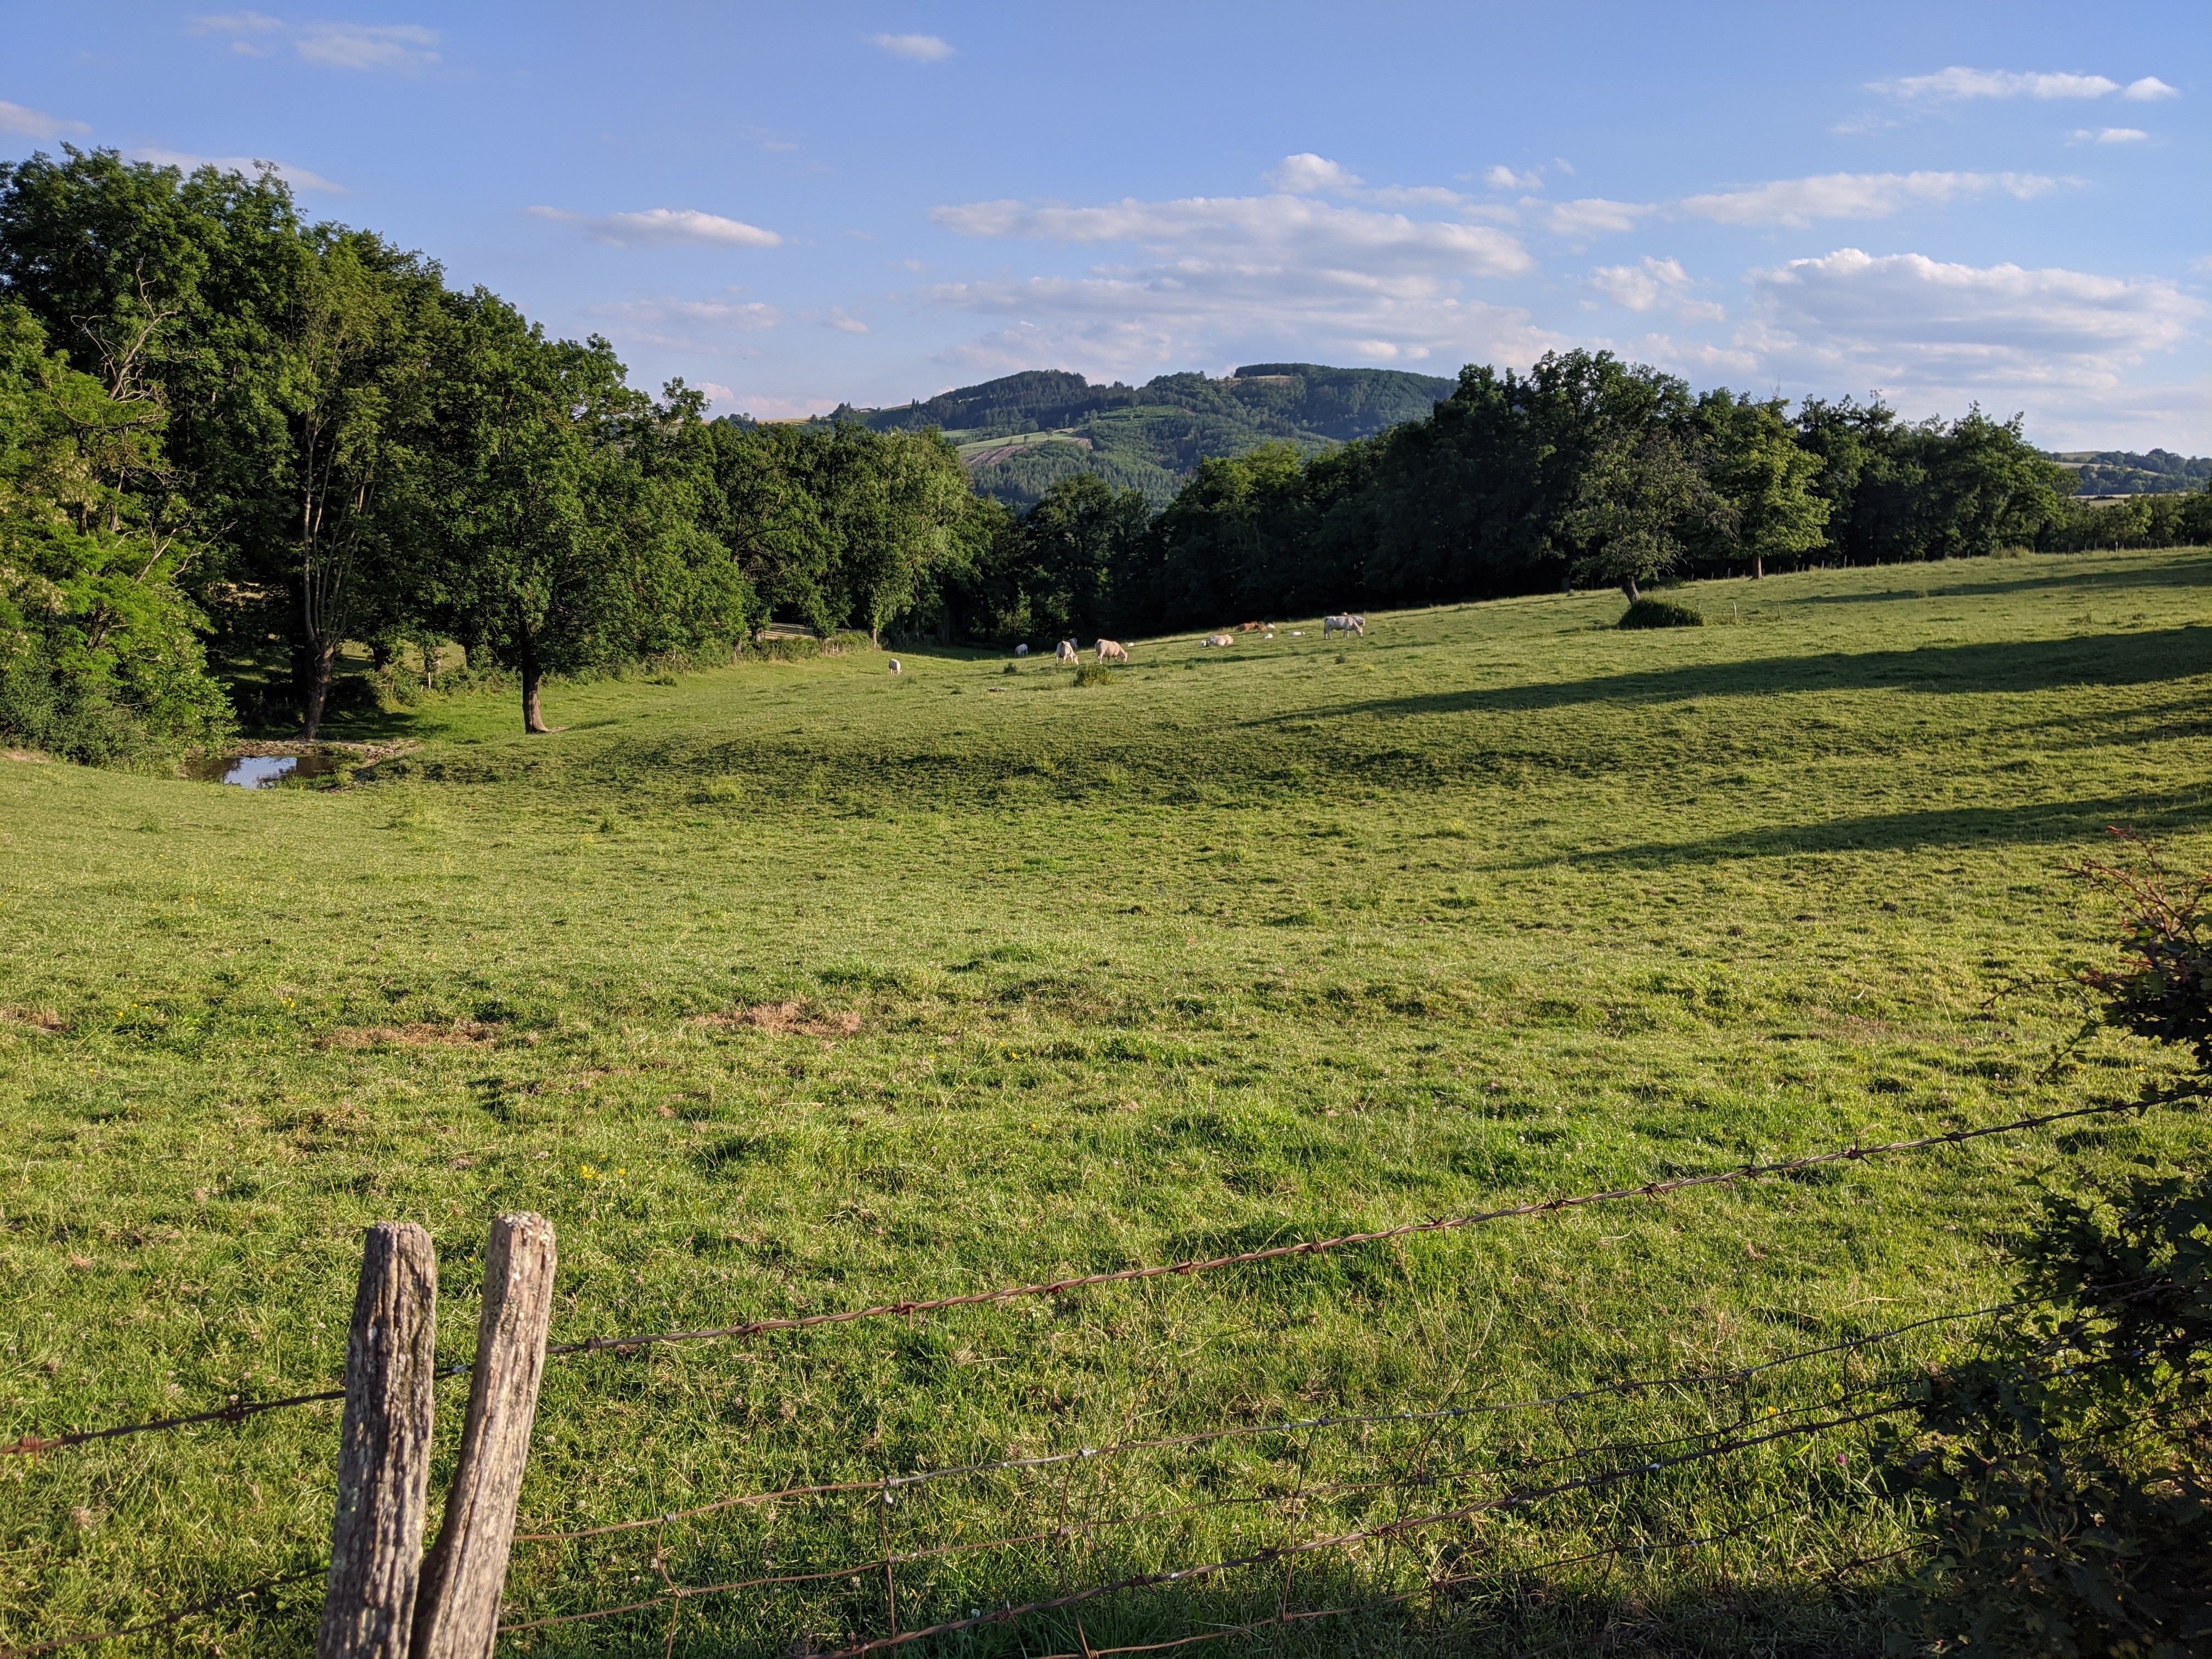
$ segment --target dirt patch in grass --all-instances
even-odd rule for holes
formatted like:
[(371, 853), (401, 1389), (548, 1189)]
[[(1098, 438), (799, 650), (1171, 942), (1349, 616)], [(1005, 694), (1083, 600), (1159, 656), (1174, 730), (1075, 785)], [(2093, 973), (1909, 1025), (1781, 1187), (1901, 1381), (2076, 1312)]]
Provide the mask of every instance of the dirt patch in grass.
[(861, 1028), (861, 1016), (853, 1012), (831, 1012), (810, 1009), (805, 1004), (794, 1001), (757, 1004), (741, 1009), (696, 1017), (691, 1024), (720, 1029), (750, 1028), (782, 1034), (799, 1034), (823, 1037), (855, 1035)]
[(0, 1009), (0, 1023), (24, 1025), (50, 1034), (60, 1034), (69, 1030), (69, 1023), (54, 1010), (43, 1008), (7, 1007)]
[(497, 1035), (495, 1026), (462, 1019), (448, 1024), (418, 1023), (405, 1025), (340, 1029), (317, 1041), (318, 1048), (354, 1049), (388, 1047), (475, 1047), (489, 1045)]

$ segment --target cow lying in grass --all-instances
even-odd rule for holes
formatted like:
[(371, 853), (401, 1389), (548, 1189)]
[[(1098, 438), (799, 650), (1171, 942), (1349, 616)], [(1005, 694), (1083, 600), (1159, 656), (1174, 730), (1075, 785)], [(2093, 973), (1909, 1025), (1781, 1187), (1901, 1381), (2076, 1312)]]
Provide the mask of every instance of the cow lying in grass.
[(1208, 635), (1202, 641), (1203, 645), (1209, 647), (1231, 647), (1235, 644), (1234, 635), (1224, 633)]

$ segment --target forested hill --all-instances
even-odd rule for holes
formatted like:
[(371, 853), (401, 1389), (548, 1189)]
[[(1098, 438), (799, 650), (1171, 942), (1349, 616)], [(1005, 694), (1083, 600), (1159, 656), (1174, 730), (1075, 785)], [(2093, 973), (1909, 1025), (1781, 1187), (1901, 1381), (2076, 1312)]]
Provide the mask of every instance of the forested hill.
[(1028, 506), (1060, 478), (1088, 472), (1144, 492), (1155, 508), (1164, 506), (1202, 459), (1243, 454), (1270, 441), (1288, 442), (1305, 454), (1427, 416), (1434, 402), (1451, 395), (1455, 380), (1401, 371), (1278, 363), (1245, 366), (1220, 380), (1194, 372), (1161, 376), (1141, 386), (1092, 384), (1078, 374), (1031, 370), (892, 409), (841, 408), (829, 419), (854, 421), (881, 432), (939, 428), (957, 445), (978, 490), (1016, 506)]
[(2129, 495), (2203, 489), (2212, 478), (2212, 458), (2186, 458), (2161, 448), (2143, 454), (2124, 451), (2047, 453), (2047, 458), (2075, 473), (2075, 493), (2083, 495)]

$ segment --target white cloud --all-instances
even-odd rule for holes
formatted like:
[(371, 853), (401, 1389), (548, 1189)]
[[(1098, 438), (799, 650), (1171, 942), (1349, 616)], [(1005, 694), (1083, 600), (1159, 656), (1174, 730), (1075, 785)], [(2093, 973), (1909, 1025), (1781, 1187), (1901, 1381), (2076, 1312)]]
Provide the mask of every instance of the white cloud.
[[(1623, 233), (1633, 228), (1639, 219), (1657, 210), (1652, 205), (1612, 201), (1602, 198), (1590, 198), (1551, 205), (1544, 216), (1550, 229), (1565, 238), (1585, 238), (1594, 234)], [(1542, 204), (1527, 203), (1531, 208), (1542, 207)]]
[(1295, 262), (1322, 271), (1355, 273), (1375, 264), (1484, 276), (1520, 275), (1534, 267), (1517, 239), (1490, 227), (1432, 220), (1281, 194), (1261, 197), (1192, 198), (1167, 202), (1130, 200), (1089, 208), (1005, 200), (937, 208), (931, 217), (963, 234), (1085, 244), (1127, 242), (1200, 265), (1242, 262)]
[(2179, 90), (2155, 76), (2146, 76), (2130, 83), (2124, 91), (2123, 97), (2133, 101), (2152, 101), (2180, 96)]
[(1312, 153), (1302, 153), (1286, 156), (1267, 178), (1277, 190), (1294, 194), (1341, 192), (1359, 186), (1364, 181), (1338, 163)]
[(310, 62), (332, 68), (410, 71), (434, 67), (442, 60), (434, 48), (441, 39), (436, 31), (414, 25), (366, 25), (335, 23), (310, 25), (294, 43), (300, 56)]
[(1689, 197), (1678, 204), (1681, 211), (1720, 222), (1743, 225), (1778, 224), (1802, 228), (1820, 218), (1881, 218), (1912, 206), (1939, 205), (2000, 189), (2024, 200), (2054, 188), (2057, 181), (2035, 174), (1918, 172), (1910, 173), (1836, 174), (1772, 182), (1747, 189)]
[(1509, 166), (1498, 164), (1484, 170), (1480, 176), (1482, 181), (1494, 189), (1504, 191), (1532, 191), (1540, 187), (1543, 170), (1540, 167), (1523, 172), (1516, 172)]
[[(1362, 190), (1359, 203), (1328, 202), (1310, 193), (1120, 202), (1095, 206), (1000, 200), (938, 208), (932, 217), (963, 235), (1091, 246), (1121, 243), (1139, 251), (1135, 262), (1095, 264), (1084, 273), (932, 285), (912, 296), (926, 305), (1001, 319), (996, 327), (940, 359), (970, 373), (1055, 364), (1091, 374), (1146, 374), (1168, 366), (1310, 351), (1371, 362), (1429, 362), (1449, 371), (1474, 356), (1525, 363), (1559, 338), (1534, 329), (1524, 312), (1489, 303), (1464, 291), (1468, 281), (1520, 276), (1535, 265), (1515, 236), (1488, 225), (1384, 210), (1371, 204), (1414, 191)], [(1275, 179), (1352, 190), (1351, 177), (1317, 157), (1291, 157)]]
[(409, 73), (434, 68), (443, 60), (436, 49), (441, 38), (436, 30), (416, 24), (367, 24), (337, 21), (293, 25), (263, 13), (245, 11), (196, 16), (187, 22), (187, 33), (229, 37), (233, 51), (253, 57), (268, 57), (281, 42), (289, 41), (301, 59), (324, 67)]
[(866, 335), (872, 331), (866, 323), (842, 307), (833, 307), (816, 319), (834, 331), (850, 334)]
[(2005, 99), (2024, 97), (2042, 100), (2094, 99), (2121, 90), (2119, 83), (2103, 76), (2073, 72), (2020, 72), (1953, 66), (1935, 73), (1871, 83), (1870, 89), (1910, 101), (1934, 102), (1973, 99)]
[(213, 167), (222, 173), (235, 173), (252, 177), (264, 167), (272, 168), (295, 190), (331, 194), (349, 194), (346, 187), (307, 168), (260, 158), (240, 156), (210, 156), (155, 147), (144, 147), (125, 151), (128, 159), (163, 167), (176, 167), (189, 174), (203, 167)]
[(942, 61), (954, 55), (954, 47), (936, 35), (916, 33), (894, 34), (879, 33), (867, 37), (870, 43), (894, 55), (914, 62), (932, 63)]
[(1697, 283), (1676, 258), (1660, 259), (1648, 255), (1638, 264), (1599, 267), (1592, 272), (1591, 285), (1618, 306), (1634, 312), (1647, 312), (1663, 307), (1691, 320), (1722, 321), (1725, 317), (1724, 308), (1717, 303), (1695, 300), (1691, 295)]
[(680, 352), (713, 356), (747, 357), (758, 355), (757, 349), (745, 344), (742, 337), (780, 327), (787, 319), (777, 307), (763, 302), (723, 298), (696, 300), (665, 296), (649, 300), (603, 303), (589, 308), (591, 315), (605, 320), (608, 335), (621, 343), (647, 345)]
[(595, 240), (614, 245), (647, 245), (763, 248), (782, 246), (784, 239), (777, 233), (739, 221), (694, 210), (660, 208), (593, 216), (548, 206), (533, 206), (527, 210), (534, 216), (577, 226)]
[(2032, 270), (2008, 264), (1984, 267), (1939, 262), (1917, 254), (1877, 257), (1850, 248), (1751, 275), (1768, 362), (1790, 361), (1817, 384), (1956, 387), (1960, 397), (2029, 398), (2057, 388), (2110, 393), (2122, 386), (2118, 372), (2196, 338), (2209, 308), (2168, 279), (2112, 277), (2056, 268)]
[(732, 388), (720, 383), (709, 380), (702, 380), (696, 383), (696, 389), (706, 395), (710, 408), (719, 405), (733, 405), (738, 402), (737, 395)]
[(0, 132), (38, 139), (57, 138), (88, 133), (92, 130), (86, 123), (51, 114), (4, 100), (0, 100)]
[(2103, 144), (2133, 143), (2147, 141), (2149, 135), (2142, 129), (2109, 127), (2100, 130), (2077, 129), (2069, 136), (2074, 143), (2093, 143)]

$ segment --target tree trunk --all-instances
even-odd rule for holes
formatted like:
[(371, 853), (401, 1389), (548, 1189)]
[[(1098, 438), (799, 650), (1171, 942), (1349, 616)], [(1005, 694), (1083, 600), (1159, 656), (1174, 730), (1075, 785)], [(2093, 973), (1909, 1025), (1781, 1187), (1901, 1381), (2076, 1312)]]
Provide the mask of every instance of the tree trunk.
[(1632, 605), (1639, 602), (1641, 597), (1636, 580), (1632, 575), (1624, 575), (1620, 580), (1620, 589)]
[(303, 734), (306, 741), (314, 742), (323, 718), (334, 675), (335, 660), (338, 642), (335, 638), (313, 640), (308, 653), (308, 679)]
[(1763, 578), (1763, 556), (1754, 555), (1752, 579), (1758, 580)]
[(525, 635), (520, 665), (526, 733), (542, 734), (548, 731), (542, 714), (541, 698), (543, 669), (535, 648), (534, 636)]

